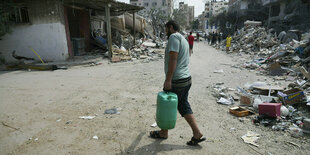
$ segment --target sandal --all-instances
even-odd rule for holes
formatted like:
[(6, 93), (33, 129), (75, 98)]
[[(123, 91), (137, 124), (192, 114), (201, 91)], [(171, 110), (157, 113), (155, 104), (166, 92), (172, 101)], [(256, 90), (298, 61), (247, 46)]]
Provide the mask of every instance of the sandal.
[(206, 138), (203, 138), (197, 139), (193, 137), (192, 136), (191, 141), (189, 141), (188, 140), (187, 145), (194, 146), (196, 146), (199, 145), (197, 144), (206, 140)]
[(152, 131), (150, 132), (150, 136), (151, 138), (160, 139), (167, 139), (167, 137), (161, 137), (160, 135), (160, 131)]

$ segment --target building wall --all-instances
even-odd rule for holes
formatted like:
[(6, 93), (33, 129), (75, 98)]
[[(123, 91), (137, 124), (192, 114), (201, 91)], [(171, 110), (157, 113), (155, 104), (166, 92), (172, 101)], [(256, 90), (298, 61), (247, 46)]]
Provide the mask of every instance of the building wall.
[(228, 2), (223, 2), (219, 1), (221, 2), (215, 2), (211, 3), (212, 10), (211, 8), (212, 12), (212, 15), (215, 16), (223, 12), (223, 10), (224, 12), (227, 7), (228, 9)]
[(210, 17), (215, 16), (216, 16), (221, 13), (228, 10), (228, 5), (229, 3), (233, 3), (236, 1), (207, 1), (205, 4), (205, 11), (203, 12), (201, 17), (200, 17), (202, 22), (201, 23), (201, 28), (202, 26), (205, 31), (205, 32), (208, 33), (216, 32), (217, 31), (217, 27), (214, 25), (210, 25), (209, 21)]
[(194, 20), (194, 6), (188, 6), (188, 4), (183, 3), (185, 2), (180, 2), (179, 5), (179, 9), (184, 10), (185, 14), (186, 23), (184, 27), (187, 29), (191, 29), (191, 24)]
[(12, 29), (12, 33), (6, 34), (0, 41), (0, 50), (6, 61), (9, 62), (18, 61), (11, 56), (13, 50), (15, 50), (17, 55), (35, 58), (37, 60), (39, 60), (36, 55), (32, 52), (31, 47), (40, 55), (43, 60), (48, 61), (60, 61), (65, 60), (69, 57), (68, 50), (65, 27), (64, 24), (65, 22), (63, 12), (64, 14), (63, 6), (61, 2), (57, 0), (27, 0), (27, 4), (29, 16), (30, 23), (16, 24)]
[(190, 21), (188, 22), (192, 22), (194, 19), (194, 6), (189, 6), (189, 19)]

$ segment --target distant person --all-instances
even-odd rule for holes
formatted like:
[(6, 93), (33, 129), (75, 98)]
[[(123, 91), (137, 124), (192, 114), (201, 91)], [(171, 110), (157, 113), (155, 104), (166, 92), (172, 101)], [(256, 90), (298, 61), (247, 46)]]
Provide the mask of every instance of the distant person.
[(216, 41), (216, 36), (214, 32), (212, 34), (212, 38), (211, 45), (214, 45)]
[(212, 40), (212, 36), (209, 32), (208, 37), (208, 44), (210, 45)]
[(190, 50), (189, 51), (190, 57), (192, 53), (193, 55), (193, 49), (194, 41), (194, 37), (192, 36), (192, 32), (190, 32), (190, 34), (187, 38), (189, 45)]
[[(187, 122), (191, 128), (193, 135), (190, 141), (187, 142), (187, 145), (195, 146), (199, 143), (206, 140), (200, 130), (196, 121), (190, 105), (188, 101), (188, 96), (192, 83), (191, 75), (189, 69), (189, 46), (186, 40), (179, 32), (179, 25), (174, 21), (170, 21), (165, 25), (168, 38), (168, 43), (165, 52), (165, 59), (164, 64), (165, 75), (164, 90), (177, 94), (178, 98), (178, 110), (182, 117), (184, 117)], [(150, 131), (150, 138), (163, 139), (168, 139), (168, 130), (162, 129), (158, 131)]]
[(229, 33), (226, 39), (226, 51), (229, 51), (231, 46), (232, 37), (230, 35)]
[(218, 35), (218, 39), (219, 45), (222, 39), (222, 33), (219, 33)]
[(215, 44), (217, 44), (218, 38), (218, 32), (216, 32), (215, 35)]
[(205, 39), (204, 43), (206, 43), (208, 39), (206, 32), (204, 35), (204, 39)]
[(200, 37), (198, 32), (197, 34), (196, 32), (197, 40), (199, 43), (199, 37)]

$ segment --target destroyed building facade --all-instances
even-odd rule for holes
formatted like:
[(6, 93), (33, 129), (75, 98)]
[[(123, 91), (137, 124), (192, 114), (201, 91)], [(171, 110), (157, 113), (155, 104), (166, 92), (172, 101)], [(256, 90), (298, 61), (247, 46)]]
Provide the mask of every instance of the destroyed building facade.
[(306, 1), (302, 0), (262, 0), (262, 4), (263, 6), (268, 8), (269, 12), (268, 13), (268, 20), (267, 18), (268, 27), (273, 28), (274, 28), (279, 31), (286, 31), (292, 29), (309, 29), (310, 27), (310, 3)]
[(174, 1), (172, 0), (151, 0), (153, 1), (145, 0), (130, 0), (130, 4), (133, 5), (144, 7), (145, 9), (138, 12), (138, 14), (144, 17), (147, 17), (148, 13), (151, 9), (162, 10), (164, 15), (168, 17), (172, 16), (174, 4)]
[(8, 33), (1, 37), (0, 44), (0, 51), (6, 63), (18, 61), (12, 56), (12, 52), (17, 55), (36, 59), (37, 61), (40, 56), (45, 62), (58, 61), (64, 61), (75, 56), (82, 55), (89, 51), (95, 46), (102, 45), (106, 48), (112, 50), (112, 37), (108, 37), (111, 31), (110, 16), (118, 16), (123, 14), (128, 11), (133, 13), (143, 9), (144, 8), (110, 0), (91, 0), (87, 1), (79, 0), (65, 0), (61, 1), (57, 0), (45, 0), (41, 1), (37, 0), (18, 0), (14, 1), (14, 5), (17, 9), (14, 15), (16, 18), (12, 27), (12, 32)]

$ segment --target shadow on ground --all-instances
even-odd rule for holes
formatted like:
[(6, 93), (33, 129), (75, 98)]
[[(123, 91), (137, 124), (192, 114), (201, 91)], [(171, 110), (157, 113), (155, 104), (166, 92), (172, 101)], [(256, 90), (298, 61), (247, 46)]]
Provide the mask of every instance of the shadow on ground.
[(132, 154), (156, 154), (160, 152), (166, 151), (181, 150), (198, 150), (203, 148), (200, 146), (194, 146), (180, 145), (166, 144), (162, 144), (160, 143), (164, 140), (158, 139), (154, 139), (153, 143), (145, 145), (137, 149), (136, 148), (139, 143), (144, 135), (145, 135), (145, 132), (141, 132), (128, 148), (127, 148), (117, 155)]

